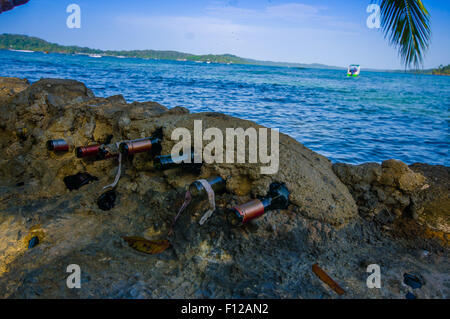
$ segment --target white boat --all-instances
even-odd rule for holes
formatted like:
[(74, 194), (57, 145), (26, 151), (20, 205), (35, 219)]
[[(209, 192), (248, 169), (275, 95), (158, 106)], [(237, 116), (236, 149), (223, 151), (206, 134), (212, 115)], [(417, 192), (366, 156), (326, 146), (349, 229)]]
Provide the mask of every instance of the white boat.
[(21, 50), (9, 49), (9, 51), (17, 52), (32, 53), (36, 51), (28, 50)]
[(360, 72), (360, 65), (355, 64), (351, 64), (348, 68), (347, 75), (347, 77), (355, 77), (359, 76)]
[(103, 55), (95, 54), (89, 54), (89, 57), (97, 58), (101, 58), (102, 56)]

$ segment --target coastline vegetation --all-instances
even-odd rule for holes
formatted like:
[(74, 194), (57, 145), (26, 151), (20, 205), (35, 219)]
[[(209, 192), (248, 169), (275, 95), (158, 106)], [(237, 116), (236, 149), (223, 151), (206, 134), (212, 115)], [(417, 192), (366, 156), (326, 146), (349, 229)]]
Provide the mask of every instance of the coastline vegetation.
[(339, 69), (345, 69), (340, 67), (330, 66), (315, 63), (311, 64), (281, 62), (262, 61), (244, 58), (229, 54), (216, 55), (212, 54), (201, 55), (197, 55), (175, 51), (145, 50), (103, 50), (77, 46), (67, 46), (49, 42), (39, 38), (24, 35), (12, 34), (0, 34), (0, 49), (25, 50), (44, 52), (71, 54), (92, 54), (106, 56), (110, 56), (134, 58), (155, 59), (168, 60), (191, 61), (230, 64), (264, 65), (269, 66), (276, 66), (302, 68), (316, 68)]
[(441, 65), (437, 68), (432, 70), (432, 74), (435, 75), (450, 75), (450, 64), (446, 66)]
[(0, 49), (27, 50), (42, 52), (46, 52), (72, 54), (97, 54), (107, 56), (134, 57), (135, 58), (160, 59), (175, 60), (184, 60), (221, 63), (238, 63), (242, 64), (249, 63), (244, 59), (230, 54), (218, 55), (214, 55), (210, 54), (206, 55), (195, 55), (187, 53), (172, 51), (146, 50), (103, 50), (77, 46), (68, 46), (51, 43), (39, 38), (24, 35), (8, 34), (0, 34)]
[(152, 59), (171, 60), (192, 61), (218, 63), (251, 64), (264, 64), (264, 61), (256, 61), (243, 58), (229, 54), (216, 55), (212, 54), (200, 55), (196, 55), (188, 53), (173, 51), (147, 50), (103, 50), (77, 46), (68, 46), (51, 43), (39, 38), (24, 35), (8, 34), (0, 34), (0, 49), (27, 50), (42, 52), (46, 52), (72, 54), (93, 54), (107, 56)]

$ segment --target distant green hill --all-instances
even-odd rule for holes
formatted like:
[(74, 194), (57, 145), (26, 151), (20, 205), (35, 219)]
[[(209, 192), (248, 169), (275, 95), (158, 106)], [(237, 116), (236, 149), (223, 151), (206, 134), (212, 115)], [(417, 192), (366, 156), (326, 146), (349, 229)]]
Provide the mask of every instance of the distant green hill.
[[(442, 65), (437, 68), (431, 69), (409, 70), (405, 72), (409, 73), (421, 74), (434, 75), (450, 75), (450, 65), (444, 66)], [(398, 69), (396, 72), (400, 72)]]
[(92, 49), (87, 47), (71, 46), (66, 46), (48, 42), (40, 38), (23, 35), (9, 34), (0, 34), (0, 49), (28, 50), (44, 52), (52, 52), (72, 54), (98, 54), (108, 56), (118, 56), (142, 58), (155, 59), (178, 60), (196, 61), (218, 63), (249, 64), (256, 65), (279, 66), (302, 68), (344, 69), (343, 68), (330, 66), (319, 64), (309, 64), (261, 61), (243, 58), (231, 54), (215, 55), (211, 54), (205, 55), (197, 55), (174, 51), (144, 50), (120, 50), (122, 51)]
[(437, 68), (432, 70), (432, 74), (437, 75), (450, 75), (450, 64), (446, 66), (444, 66), (442, 65)]
[(84, 47), (74, 46), (65, 46), (51, 43), (36, 37), (31, 37), (23, 35), (3, 34), (0, 37), (0, 49), (30, 50), (44, 52), (52, 52), (73, 54), (77, 53), (86, 54), (98, 54), (110, 56), (119, 56), (154, 59), (181, 60), (200, 61), (204, 62), (208, 61), (218, 63), (239, 63), (243, 64), (247, 63), (246, 60), (230, 54), (218, 55), (196, 55), (174, 51), (142, 50), (132, 50), (122, 51), (106, 50), (106, 51)]

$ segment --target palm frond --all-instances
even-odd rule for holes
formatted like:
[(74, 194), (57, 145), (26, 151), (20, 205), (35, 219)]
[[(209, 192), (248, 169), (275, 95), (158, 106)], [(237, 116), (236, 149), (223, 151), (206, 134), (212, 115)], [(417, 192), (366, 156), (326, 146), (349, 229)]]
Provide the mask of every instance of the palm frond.
[(424, 6), (421, 0), (381, 0), (380, 9), (382, 30), (391, 45), (397, 49), (401, 59), (406, 68), (413, 66), (419, 69), (423, 64), (424, 55), (429, 47), (431, 38), (431, 30), (430, 15)]

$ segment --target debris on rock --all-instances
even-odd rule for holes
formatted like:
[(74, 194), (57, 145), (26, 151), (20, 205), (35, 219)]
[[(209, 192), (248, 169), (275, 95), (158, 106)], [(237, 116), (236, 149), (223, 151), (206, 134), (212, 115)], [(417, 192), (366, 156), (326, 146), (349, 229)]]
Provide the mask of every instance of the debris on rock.
[(28, 245), (28, 249), (29, 249), (33, 248), (39, 244), (39, 240), (38, 236), (35, 236), (31, 238)]
[(339, 295), (343, 295), (345, 292), (328, 274), (317, 264), (312, 265), (312, 270), (319, 278), (321, 280), (325, 283)]
[(168, 240), (155, 240), (151, 241), (141, 237), (137, 237), (133, 236), (134, 237), (123, 237), (123, 238), (129, 245), (129, 246), (138, 251), (148, 254), (158, 254), (166, 250), (170, 245), (170, 244)]
[(405, 284), (409, 286), (413, 289), (418, 289), (422, 287), (422, 283), (420, 279), (415, 275), (413, 274), (406, 273), (402, 276), (404, 276), (404, 281), (403, 279), (404, 284)]
[(417, 299), (417, 298), (413, 293), (409, 292), (405, 295), (405, 298), (410, 300)]
[(55, 140), (49, 140), (46, 142), (47, 148), (49, 151), (60, 152), (65, 152), (69, 151), (69, 146), (67, 142), (63, 139), (57, 139)]
[(267, 211), (279, 209), (286, 209), (289, 204), (289, 195), (290, 193), (285, 184), (280, 182), (273, 182), (270, 186), (268, 194), (264, 197), (259, 198), (243, 204), (236, 206), (228, 213), (227, 218), (230, 224), (234, 226), (241, 226), (250, 221), (251, 220), (258, 218), (267, 212)]
[(64, 177), (64, 179), (63, 180), (66, 186), (70, 191), (79, 189), (81, 187), (85, 185), (86, 185), (92, 181), (94, 181), (98, 180), (98, 178), (87, 173), (83, 172), (82, 172), (77, 173), (77, 174)]
[(98, 207), (101, 209), (106, 211), (111, 209), (114, 207), (116, 198), (116, 193), (114, 190), (110, 190), (100, 195), (97, 201)]
[(16, 131), (16, 135), (21, 141), (25, 141), (28, 137), (28, 131), (26, 127), (21, 127), (23, 128), (18, 128)]

